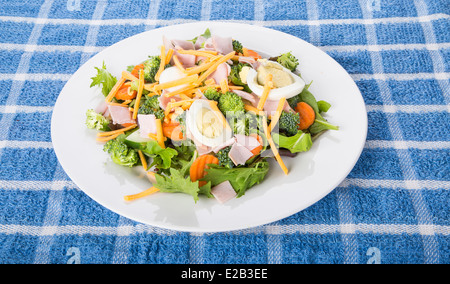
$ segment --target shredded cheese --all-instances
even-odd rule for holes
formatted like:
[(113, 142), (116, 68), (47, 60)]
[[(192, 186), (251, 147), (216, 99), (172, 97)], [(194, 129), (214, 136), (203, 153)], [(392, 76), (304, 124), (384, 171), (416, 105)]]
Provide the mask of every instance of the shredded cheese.
[(109, 93), (106, 98), (105, 97), (106, 102), (111, 102), (111, 101), (115, 96), (117, 92), (124, 83), (126, 80), (127, 79), (122, 76), (116, 83)]
[(210, 67), (214, 65), (215, 61), (211, 60), (210, 62), (203, 63), (198, 66), (187, 69), (186, 70), (186, 74), (190, 75), (197, 74), (210, 68)]
[(153, 87), (159, 83), (156, 82), (154, 83), (144, 84), (144, 89), (151, 92), (153, 91)]
[(139, 80), (138, 91), (135, 102), (135, 106), (136, 106), (133, 110), (133, 119), (136, 119), (137, 117), (138, 110), (140, 105), (140, 102), (142, 95), (144, 84), (144, 73), (143, 69), (140, 69), (139, 72)]
[(180, 88), (177, 90), (164, 94), (164, 96), (168, 97), (172, 97), (176, 95), (178, 95), (184, 92), (186, 92), (190, 90), (195, 88), (195, 86), (193, 85), (187, 85), (187, 86)]
[(185, 84), (189, 84), (193, 83), (198, 79), (198, 75), (196, 74), (178, 79), (164, 83), (158, 84), (153, 87), (152, 91), (156, 91), (165, 89), (181, 85)]
[(165, 62), (166, 58), (165, 47), (163, 44), (161, 47), (160, 64), (158, 71), (155, 76), (155, 80), (158, 81), (161, 74), (164, 70), (165, 65), (167, 64)]
[(204, 82), (206, 86), (216, 85), (214, 84), (216, 84), (214, 79), (212, 78), (205, 80), (205, 82)]
[(175, 64), (175, 65), (181, 72), (186, 73), (186, 71), (182, 64), (181, 63), (176, 55), (173, 55), (173, 60)]
[(245, 110), (250, 111), (258, 115), (259, 115), (263, 116), (267, 114), (263, 111), (261, 111), (254, 107), (250, 105), (245, 104), (244, 106)]
[(159, 191), (159, 189), (155, 187), (152, 187), (140, 193), (135, 194), (131, 195), (124, 196), (125, 201), (131, 201), (147, 196), (155, 193)]
[(138, 154), (140, 158), (142, 165), (145, 171), (147, 171), (148, 166), (147, 161), (142, 151), (140, 150), (138, 150)]
[(261, 96), (260, 100), (258, 103), (257, 109), (261, 111), (264, 107), (265, 103), (267, 99), (271, 89), (273, 85), (272, 81), (273, 75), (269, 73), (270, 74), (267, 74), (264, 86), (263, 92)]
[(229, 91), (228, 80), (227, 78), (223, 78), (220, 82), (220, 86), (222, 93), (225, 93)]
[(133, 81), (137, 81), (139, 79), (133, 75), (129, 72), (127, 71), (123, 71), (122, 73), (122, 77), (123, 77), (127, 80)]
[(286, 98), (284, 97), (282, 98), (281, 98), (279, 102), (274, 116), (272, 116), (271, 122), (269, 126), (269, 131), (272, 132), (278, 122), (283, 109), (286, 102)]
[(263, 126), (264, 132), (269, 143), (271, 149), (274, 155), (276, 160), (286, 175), (288, 174), (288, 170), (280, 156), (277, 148), (276, 147), (275, 143), (274, 143), (267, 125), (267, 120), (266, 116), (263, 116)]
[(163, 132), (162, 127), (161, 119), (156, 119), (157, 137), (157, 141), (159, 145), (163, 148), (165, 148)]
[(97, 142), (106, 142), (113, 139), (118, 137), (118, 136), (122, 134), (122, 131), (121, 133), (117, 133), (112, 135), (103, 137), (98, 137), (97, 140), (96, 138)]
[(136, 126), (137, 128), (137, 124), (133, 124), (127, 127), (112, 131), (102, 132), (97, 133), (97, 136), (100, 137), (106, 137), (114, 135), (119, 134), (119, 135), (127, 131), (135, 128)]
[(174, 53), (174, 49), (170, 48), (167, 53), (165, 63), (165, 65), (169, 64), (171, 60)]
[(214, 53), (208, 52), (207, 52), (196, 50), (183, 50), (181, 49), (176, 51), (181, 54), (187, 54), (204, 57), (211, 58), (209, 57), (213, 57), (218, 54), (216, 53), (218, 52), (212, 52)]
[(230, 126), (228, 124), (226, 119), (223, 114), (219, 109), (216, 101), (209, 101), (209, 104), (211, 108), (217, 115), (220, 118), (222, 122), (223, 126), (229, 130), (231, 130)]
[(215, 61), (213, 65), (209, 68), (198, 78), (197, 82), (198, 84), (202, 83), (206, 78), (216, 70), (219, 65), (227, 61), (232, 58), (232, 57), (235, 53), (235, 51), (233, 51), (224, 56), (222, 56), (216, 61)]

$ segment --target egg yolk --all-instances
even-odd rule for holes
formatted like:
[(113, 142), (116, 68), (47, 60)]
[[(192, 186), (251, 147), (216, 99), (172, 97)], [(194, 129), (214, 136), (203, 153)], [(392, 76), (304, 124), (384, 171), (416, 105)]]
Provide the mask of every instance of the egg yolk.
[(223, 130), (223, 127), (221, 121), (213, 111), (206, 108), (202, 108), (198, 113), (196, 118), (196, 122), (198, 130), (206, 137), (211, 138), (215, 138), (222, 134)]

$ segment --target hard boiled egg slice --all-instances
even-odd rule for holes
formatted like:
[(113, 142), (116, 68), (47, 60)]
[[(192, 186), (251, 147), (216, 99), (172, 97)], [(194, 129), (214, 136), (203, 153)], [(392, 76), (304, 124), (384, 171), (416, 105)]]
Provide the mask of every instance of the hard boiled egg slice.
[(249, 87), (255, 94), (261, 97), (264, 89), (264, 78), (267, 73), (271, 73), (273, 76), (274, 89), (271, 90), (267, 99), (270, 100), (280, 100), (283, 96), (287, 99), (299, 94), (306, 85), (303, 79), (278, 63), (273, 61), (263, 60), (257, 70), (253, 69), (249, 69), (248, 71), (246, 80)]
[(186, 125), (188, 130), (196, 141), (204, 145), (211, 147), (215, 147), (224, 143), (234, 136), (233, 135), (232, 131), (222, 113), (217, 109), (219, 108), (213, 106), (214, 102), (202, 99), (198, 99), (193, 103), (187, 112), (186, 117)]
[[(187, 75), (174, 66), (166, 68), (160, 75), (159, 82), (160, 84), (169, 82), (183, 78), (187, 76)], [(169, 92), (172, 92), (187, 86), (186, 84), (182, 85), (181, 85), (165, 89)]]

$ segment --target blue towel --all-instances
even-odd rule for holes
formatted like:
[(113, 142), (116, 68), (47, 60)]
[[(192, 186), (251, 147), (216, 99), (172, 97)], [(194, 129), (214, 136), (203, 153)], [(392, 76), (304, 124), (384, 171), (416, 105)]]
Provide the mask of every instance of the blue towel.
[[(347, 263), (366, 264), (423, 263), (450, 264), (450, 121), (449, 117), (450, 39), (450, 5), (448, 0), (295, 0), (259, 0), (255, 1), (207, 0), (134, 1), (128, 0), (30, 0), (26, 1), (0, 0), (0, 263), (179, 263), (183, 264), (208, 263), (232, 264), (245, 263), (267, 264), (278, 263)], [(50, 126), (54, 103), (67, 80), (88, 59), (104, 48), (134, 34), (163, 26), (200, 20), (230, 20), (261, 25), (288, 33), (314, 44), (329, 54), (351, 74), (361, 91), (367, 106), (369, 123), (367, 142), (359, 160), (346, 179), (330, 194), (309, 208), (276, 222), (248, 230), (208, 234), (179, 232), (145, 225), (118, 215), (93, 201), (71, 181), (59, 164), (51, 143)]]

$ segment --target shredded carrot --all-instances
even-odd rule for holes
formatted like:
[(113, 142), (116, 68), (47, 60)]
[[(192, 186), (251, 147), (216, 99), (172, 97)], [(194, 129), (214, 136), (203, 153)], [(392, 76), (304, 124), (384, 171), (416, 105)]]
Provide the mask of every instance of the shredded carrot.
[(157, 141), (159, 145), (163, 148), (165, 148), (163, 132), (162, 127), (161, 119), (156, 119), (157, 137)]
[(145, 171), (147, 171), (148, 166), (147, 161), (142, 151), (140, 150), (138, 150), (138, 154), (140, 158), (142, 165)]
[(232, 58), (232, 57), (235, 53), (235, 51), (233, 51), (224, 56), (222, 56), (216, 61), (215, 61), (213, 65), (209, 68), (198, 78), (197, 83), (199, 84), (203, 82), (206, 78), (216, 70), (219, 65), (227, 61)]
[(133, 124), (127, 127), (112, 131), (102, 132), (97, 133), (97, 136), (100, 137), (106, 137), (111, 136), (116, 134), (120, 134), (119, 135), (127, 131), (135, 128), (136, 126), (137, 128), (137, 124)]
[(270, 74), (267, 74), (264, 86), (263, 92), (259, 101), (257, 107), (258, 110), (262, 110), (264, 107), (265, 103), (267, 99), (271, 89), (273, 85), (272, 82), (273, 75), (269, 73)]
[(155, 80), (158, 81), (161, 74), (164, 70), (165, 65), (166, 65), (165, 61), (166, 59), (165, 47), (163, 44), (161, 47), (160, 64), (158, 71), (155, 76)]
[(281, 98), (279, 102), (274, 116), (272, 116), (270, 125), (269, 126), (269, 131), (272, 132), (278, 122), (285, 104), (286, 102), (286, 98), (284, 97), (282, 98)]
[(137, 117), (138, 110), (140, 105), (140, 102), (142, 95), (144, 84), (144, 72), (142, 68), (139, 72), (139, 80), (138, 91), (135, 102), (135, 106), (136, 106), (133, 111), (133, 119), (136, 119)]
[(154, 86), (152, 90), (155, 91), (161, 90), (177, 86), (185, 84), (190, 84), (194, 82), (198, 79), (198, 75), (197, 74), (193, 74), (195, 75), (192, 75), (178, 79), (164, 83), (158, 84)]
[(171, 60), (174, 53), (174, 49), (170, 48), (167, 53), (168, 54), (166, 54), (165, 65), (169, 64)]
[(181, 63), (176, 55), (173, 55), (173, 60), (175, 64), (175, 65), (181, 72), (186, 73), (186, 71), (182, 64)]
[(288, 170), (280, 156), (277, 148), (276, 147), (275, 143), (274, 143), (267, 125), (267, 120), (266, 116), (263, 116), (263, 124), (264, 134), (265, 134), (268, 141), (271, 149), (274, 155), (276, 160), (279, 164), (282, 169), (286, 175), (288, 174)]
[(110, 102), (113, 99), (117, 92), (122, 86), (126, 80), (127, 79), (122, 76), (116, 83), (109, 93), (106, 98), (105, 97), (106, 102)]
[(228, 80), (227, 78), (223, 78), (220, 82), (220, 86), (222, 93), (225, 93), (229, 91)]
[(155, 187), (152, 187), (142, 192), (136, 194), (124, 196), (125, 201), (131, 201), (145, 197), (150, 195), (159, 191), (159, 189)]

